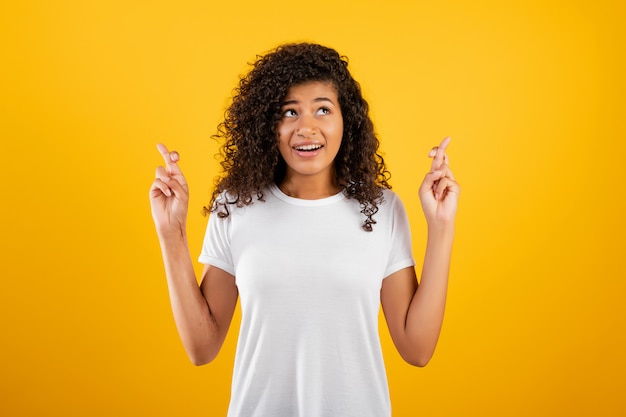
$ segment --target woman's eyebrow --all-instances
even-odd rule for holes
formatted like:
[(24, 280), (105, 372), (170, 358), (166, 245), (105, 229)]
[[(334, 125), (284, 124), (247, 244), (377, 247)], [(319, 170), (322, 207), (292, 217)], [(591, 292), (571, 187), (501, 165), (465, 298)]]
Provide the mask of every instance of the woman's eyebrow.
[[(324, 97), (319, 97), (317, 98), (316, 98), (312, 101), (315, 103), (323, 101), (327, 101), (331, 103), (332, 104), (336, 104), (330, 98)], [(291, 105), (293, 104), (297, 104), (300, 102), (297, 100), (293, 99), (291, 100), (287, 100), (282, 102), (281, 106)]]
[(324, 97), (320, 97), (313, 100), (314, 102), (327, 101), (331, 103), (332, 104), (334, 104), (333, 100), (329, 99), (331, 98)]

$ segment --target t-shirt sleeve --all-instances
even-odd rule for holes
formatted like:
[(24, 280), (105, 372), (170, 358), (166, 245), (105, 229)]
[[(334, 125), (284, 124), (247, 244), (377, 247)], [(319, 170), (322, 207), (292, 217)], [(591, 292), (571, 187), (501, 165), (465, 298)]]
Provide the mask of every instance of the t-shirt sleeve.
[(198, 259), (200, 263), (211, 265), (219, 268), (235, 276), (235, 271), (231, 248), (231, 226), (233, 213), (229, 217), (221, 218), (216, 214), (212, 214), (209, 218), (200, 255)]
[(384, 276), (384, 278), (406, 267), (414, 266), (415, 262), (412, 251), (412, 242), (410, 226), (407, 214), (404, 206), (402, 202), (396, 194), (391, 194), (388, 198), (390, 205), (391, 227), (391, 236), (389, 257)]

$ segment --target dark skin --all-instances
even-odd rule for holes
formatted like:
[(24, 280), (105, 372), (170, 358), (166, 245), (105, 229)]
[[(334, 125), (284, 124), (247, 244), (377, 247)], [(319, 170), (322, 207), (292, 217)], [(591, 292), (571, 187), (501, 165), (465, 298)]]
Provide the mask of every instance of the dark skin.
[[(166, 165), (157, 168), (156, 177), (150, 190), (151, 209), (162, 251), (173, 313), (180, 337), (192, 362), (197, 365), (208, 363), (216, 357), (226, 337), (238, 298), (238, 292), (234, 276), (214, 266), (206, 265), (202, 273), (202, 281), (198, 287), (187, 241), (186, 226), (189, 192), (187, 183), (178, 163), (180, 158), (177, 152), (171, 152), (159, 143), (158, 148)], [(460, 189), (448, 165), (446, 150), (451, 140), (446, 138), (428, 154), (433, 159), (430, 172), (425, 176), (418, 190), (423, 212), (428, 226), (428, 238), (419, 286), (414, 267), (405, 268), (392, 274), (383, 281), (381, 292), (381, 303), (391, 336), (398, 351), (407, 362), (417, 366), (425, 366), (433, 355), (443, 322), (455, 220)], [(317, 199), (338, 191), (333, 174), (333, 155), (325, 151), (335, 152), (342, 137), (336, 135), (336, 128), (342, 121), (336, 94), (328, 84), (313, 82), (290, 88), (287, 96), (294, 111), (285, 113), (278, 126), (279, 138), (288, 165), (285, 180), (280, 185), (285, 192), (298, 198)], [(319, 156), (293, 149), (301, 145), (309, 146), (323, 144)]]

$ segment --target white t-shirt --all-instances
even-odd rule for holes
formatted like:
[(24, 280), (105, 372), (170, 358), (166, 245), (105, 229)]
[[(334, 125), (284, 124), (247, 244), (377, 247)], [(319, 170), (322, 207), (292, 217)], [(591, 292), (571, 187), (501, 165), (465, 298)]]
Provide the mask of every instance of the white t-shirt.
[(382, 280), (394, 272), (414, 265), (409, 225), (404, 206), (395, 193), (385, 189), (384, 200), (374, 218), (373, 232), (366, 232), (361, 227), (364, 219), (358, 201), (346, 198), (343, 193), (317, 200), (303, 200), (287, 196), (275, 185), (265, 191), (264, 199), (244, 208), (229, 207), (230, 214), (227, 218), (210, 217), (199, 261), (220, 268), (234, 275), (239, 292), (242, 318), (234, 367), (229, 417), (385, 417), (391, 414), (388, 388), (378, 332), (378, 317)]

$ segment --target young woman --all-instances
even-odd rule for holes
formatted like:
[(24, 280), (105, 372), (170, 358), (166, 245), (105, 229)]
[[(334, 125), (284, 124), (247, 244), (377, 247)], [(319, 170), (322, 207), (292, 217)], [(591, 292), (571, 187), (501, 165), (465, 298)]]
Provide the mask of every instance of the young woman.
[(284, 45), (257, 60), (248, 74), (242, 79), (217, 135), (226, 141), (223, 148), (223, 172), (207, 209), (211, 213), (199, 261), (205, 264), (201, 284), (197, 285), (186, 237), (188, 186), (178, 164), (179, 155), (158, 144), (166, 166), (158, 168), (150, 193), (152, 212), (162, 250), (173, 312), (180, 336), (193, 364), (206, 364), (216, 357), (226, 335), (239, 296), (242, 314), (229, 409), (230, 417), (269, 416), (275, 417), (318, 416), (389, 416), (391, 407), (378, 333), (378, 313), (381, 303), (393, 342), (404, 359), (414, 365), (425, 366), (433, 355), (442, 324), (459, 189), (447, 164), (448, 138), (431, 150), (432, 166), (418, 190), (428, 227), (428, 240), (419, 286), (416, 278), (408, 219), (402, 204), (387, 182), (388, 175), (368, 112), (368, 106), (347, 68), (347, 60), (330, 48), (306, 43)]

